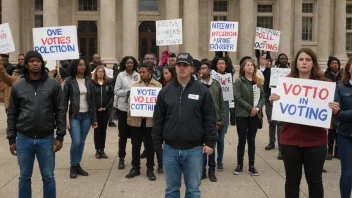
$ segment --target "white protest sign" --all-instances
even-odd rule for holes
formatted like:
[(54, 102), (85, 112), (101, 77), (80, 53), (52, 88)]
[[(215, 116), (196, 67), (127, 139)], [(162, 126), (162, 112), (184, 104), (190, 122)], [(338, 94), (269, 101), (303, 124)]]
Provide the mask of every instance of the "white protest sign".
[(33, 28), (33, 36), (34, 50), (42, 54), (44, 60), (58, 60), (75, 59), (79, 59), (79, 49), (77, 39), (77, 31), (76, 26), (62, 26), (58, 27), (51, 27), (37, 28)]
[(276, 87), (278, 82), (279, 78), (284, 77), (285, 77), (290, 73), (291, 69), (287, 68), (271, 68), (271, 73), (269, 87)]
[(158, 94), (161, 89), (162, 88), (152, 87), (132, 87), (130, 93), (130, 101), (129, 105), (131, 113), (131, 116), (138, 117), (153, 117), (154, 109), (154, 107), (156, 103)]
[(329, 102), (333, 102), (335, 93), (336, 83), (304, 79), (283, 77), (279, 79), (275, 93), (280, 96), (280, 100), (274, 102), (273, 107), (272, 120), (294, 123), (325, 128), (329, 129), (332, 115), (332, 109), (328, 107)]
[(231, 51), (235, 52), (237, 50), (238, 30), (238, 22), (218, 21), (211, 21), (210, 37), (209, 50), (212, 51)]
[(264, 28), (258, 27), (256, 29), (256, 34), (254, 48), (255, 49), (267, 51), (271, 51), (278, 52), (279, 45), (280, 39), (280, 31)]
[(15, 50), (15, 48), (11, 32), (10, 28), (8, 23), (5, 23), (0, 25), (0, 53), (6, 54), (7, 53), (14, 52)]
[(176, 19), (174, 20), (164, 20), (156, 21), (156, 44), (157, 46), (174, 45), (178, 45), (182, 44), (182, 19)]
[(56, 61), (54, 60), (49, 60), (48, 62), (47, 60), (45, 67), (49, 69), (49, 71), (55, 70), (56, 68)]
[(211, 72), (211, 77), (216, 80), (220, 83), (222, 89), (223, 97), (224, 101), (230, 101), (234, 100), (233, 88), (232, 77), (230, 73), (225, 74), (223, 75), (218, 73), (213, 70)]

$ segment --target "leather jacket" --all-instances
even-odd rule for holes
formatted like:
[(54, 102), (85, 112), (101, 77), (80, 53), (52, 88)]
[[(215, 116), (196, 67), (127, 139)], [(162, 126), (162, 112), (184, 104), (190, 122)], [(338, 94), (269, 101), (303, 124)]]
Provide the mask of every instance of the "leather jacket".
[(54, 133), (54, 129), (57, 128), (57, 135), (56, 139), (62, 141), (66, 133), (66, 128), (65, 109), (62, 105), (62, 90), (60, 85), (55, 79), (49, 78), (46, 76), (39, 84), (36, 88), (29, 79), (23, 78), (13, 84), (9, 104), (7, 116), (8, 117), (7, 122), (8, 123), (7, 130), (7, 136), (10, 144), (16, 143), (17, 132), (25, 136), (32, 138), (43, 138)]
[[(80, 92), (78, 83), (75, 77), (69, 76), (71, 77), (66, 78), (65, 80), (65, 84), (63, 90), (63, 104), (66, 111), (67, 113), (68, 107), (68, 102), (70, 102), (69, 107), (69, 115), (72, 115), (77, 116), (79, 112), (80, 108)], [(87, 98), (88, 108), (90, 113), (90, 117), (92, 122), (97, 122), (96, 113), (95, 101), (94, 86), (92, 80), (88, 77), (85, 78), (85, 83), (87, 90)]]
[(96, 110), (98, 110), (100, 108), (104, 108), (107, 110), (108, 110), (112, 107), (114, 96), (114, 90), (112, 85), (108, 80), (101, 85), (97, 82), (93, 80), (94, 87), (95, 101)]

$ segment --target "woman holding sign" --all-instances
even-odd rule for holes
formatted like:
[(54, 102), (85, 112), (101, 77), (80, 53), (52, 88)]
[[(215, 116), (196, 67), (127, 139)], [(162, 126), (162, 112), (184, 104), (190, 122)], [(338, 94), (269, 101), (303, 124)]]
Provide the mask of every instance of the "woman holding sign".
[[(324, 198), (324, 193), (322, 179), (322, 172), (327, 151), (326, 142), (327, 144), (327, 130), (323, 128), (299, 124), (284, 122), (282, 126), (280, 138), (281, 150), (286, 173), (285, 196), (287, 198), (299, 198), (300, 185), (302, 174), (302, 165), (304, 166), (305, 174), (308, 185), (309, 193), (309, 197), (314, 198)], [(294, 63), (291, 67), (291, 71), (288, 77), (306, 79), (325, 81), (329, 81), (324, 76), (319, 67), (316, 54), (310, 48), (302, 48), (297, 53), (295, 57)], [(336, 114), (339, 108), (339, 104), (335, 102), (330, 102), (329, 106)], [(271, 103), (280, 99), (279, 95), (273, 93), (269, 98)]]
[(341, 163), (341, 167), (340, 190), (341, 198), (350, 198), (351, 194), (352, 184), (352, 157), (351, 153), (352, 149), (352, 91), (352, 66), (351, 68), (352, 61), (352, 57), (350, 57), (344, 69), (342, 78), (341, 82), (337, 87), (335, 95), (335, 101), (339, 103), (341, 107), (337, 114), (337, 120), (339, 124), (337, 130), (337, 144), (339, 148), (339, 151)]
[(240, 76), (235, 82), (234, 88), (236, 109), (235, 110), (236, 120), (238, 137), (237, 156), (237, 166), (233, 173), (235, 175), (239, 175), (243, 170), (243, 161), (245, 150), (245, 145), (247, 140), (248, 144), (248, 149), (249, 167), (248, 171), (251, 175), (255, 176), (259, 176), (258, 172), (254, 166), (255, 158), (255, 139), (256, 135), (262, 116), (262, 108), (265, 102), (264, 97), (264, 91), (262, 85), (263, 83), (261, 79), (256, 75), (257, 71), (254, 60), (247, 59), (241, 64), (240, 71)]
[[(224, 137), (227, 132), (228, 127), (229, 123), (229, 115), (230, 111), (229, 106), (229, 101), (224, 101), (225, 112), (226, 116), (226, 120), (224, 124), (218, 132), (219, 138), (217, 142), (217, 153), (218, 151), (217, 160), (217, 166), (218, 170), (222, 171), (224, 169), (223, 166), (222, 159), (223, 161), (224, 149)], [(225, 58), (221, 57), (215, 57), (212, 61), (211, 66), (212, 70), (222, 75), (229, 73), (231, 74), (233, 69), (231, 65), (226, 62)]]
[(126, 149), (127, 139), (130, 135), (130, 128), (127, 124), (127, 118), (128, 100), (132, 84), (139, 81), (140, 75), (136, 72), (138, 64), (137, 60), (131, 56), (127, 56), (122, 59), (120, 64), (120, 68), (121, 72), (117, 75), (114, 92), (117, 99), (117, 106), (114, 107), (117, 108), (117, 112), (119, 123), (118, 121), (119, 139), (119, 149), (118, 153), (119, 157), (119, 162), (118, 169), (124, 169), (125, 167), (124, 163), (124, 159), (126, 155)]
[(105, 158), (109, 158), (104, 151), (105, 147), (107, 126), (109, 119), (109, 110), (112, 106), (113, 102), (113, 98), (114, 92), (113, 87), (110, 83), (105, 71), (105, 67), (101, 65), (95, 68), (93, 83), (94, 85), (95, 102), (98, 125), (98, 127), (94, 129), (94, 141), (96, 152), (95, 157), (98, 159)]
[(64, 87), (63, 92), (63, 102), (64, 108), (68, 109), (69, 120), (67, 120), (67, 127), (70, 133), (72, 141), (70, 151), (70, 162), (71, 166), (70, 171), (70, 178), (75, 178), (79, 175), (84, 176), (88, 176), (88, 173), (81, 168), (80, 164), (83, 154), (85, 142), (87, 136), (91, 125), (95, 128), (98, 126), (97, 121), (95, 103), (95, 96), (93, 90), (94, 90), (91, 78), (91, 74), (87, 65), (83, 59), (78, 59), (71, 62), (70, 71), (70, 77), (66, 78)]

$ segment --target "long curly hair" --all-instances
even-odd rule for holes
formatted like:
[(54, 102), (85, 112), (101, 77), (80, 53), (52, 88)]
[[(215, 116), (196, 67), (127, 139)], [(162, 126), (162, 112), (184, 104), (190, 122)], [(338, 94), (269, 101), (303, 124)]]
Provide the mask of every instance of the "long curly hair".
[(223, 60), (224, 61), (226, 66), (225, 71), (225, 73), (232, 73), (232, 69), (233, 69), (232, 65), (230, 65), (228, 61), (223, 57), (215, 57), (211, 62), (211, 69), (217, 72), (217, 65), (220, 60)]
[(69, 71), (71, 77), (75, 77), (77, 74), (77, 68), (79, 64), (79, 63), (81, 60), (84, 61), (85, 65), (86, 65), (86, 69), (84, 75), (84, 77), (91, 77), (90, 67), (89, 66), (84, 59), (74, 59), (76, 60), (72, 60), (70, 64)]
[(297, 64), (298, 58), (301, 53), (305, 53), (311, 57), (313, 63), (313, 67), (311, 71), (310, 78), (314, 80), (322, 80), (326, 81), (326, 79), (323, 74), (318, 63), (317, 56), (314, 51), (309, 48), (301, 48), (296, 54), (293, 64), (291, 66), (291, 71), (289, 75), (287, 76), (295, 78), (299, 78), (299, 71), (297, 67)]
[(241, 76), (245, 76), (245, 73), (244, 68), (247, 63), (247, 62), (251, 62), (253, 64), (254, 68), (253, 74), (252, 75), (252, 79), (258, 87), (262, 87), (263, 82), (262, 79), (258, 78), (256, 74), (257, 74), (258, 69), (255, 63), (255, 60), (249, 59), (244, 60), (243, 62), (240, 66), (240, 71), (239, 75)]
[(133, 66), (133, 71), (136, 71), (138, 66), (138, 63), (136, 59), (132, 56), (126, 56), (121, 60), (120, 65), (120, 69), (121, 71), (125, 71), (126, 69), (126, 63), (128, 59), (131, 59), (132, 60), (134, 65)]

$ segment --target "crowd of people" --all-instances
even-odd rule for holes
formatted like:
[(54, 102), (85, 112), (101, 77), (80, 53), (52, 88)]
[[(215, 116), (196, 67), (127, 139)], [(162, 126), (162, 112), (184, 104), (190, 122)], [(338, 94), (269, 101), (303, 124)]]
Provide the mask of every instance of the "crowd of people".
[[(240, 59), (239, 78), (232, 79), (235, 107), (230, 109), (230, 101), (224, 101), (222, 88), (219, 82), (212, 77), (212, 72), (222, 75), (230, 73), (233, 78), (235, 71), (232, 62), (227, 53), (217, 52), (213, 60), (204, 59), (196, 60), (188, 53), (164, 52), (159, 65), (155, 54), (146, 54), (142, 62), (131, 56), (124, 57), (119, 64), (114, 65), (114, 78), (108, 78), (105, 67), (98, 54), (94, 54), (91, 65), (80, 58), (61, 65), (59, 72), (46, 70), (44, 61), (40, 53), (33, 51), (18, 55), (18, 65), (12, 66), (8, 61), (8, 55), (1, 55), (0, 70), (0, 80), (8, 119), (7, 132), (11, 153), (17, 157), (20, 169), (19, 186), (19, 197), (25, 197), (31, 194), (31, 179), (35, 156), (37, 157), (44, 184), (44, 197), (56, 197), (56, 188), (54, 176), (55, 153), (61, 149), (64, 138), (68, 129), (72, 141), (70, 149), (70, 178), (90, 175), (81, 166), (86, 138), (92, 126), (94, 130), (95, 155), (97, 159), (108, 158), (105, 148), (107, 126), (114, 126), (112, 113), (116, 113), (118, 120), (118, 169), (125, 169), (126, 148), (130, 137), (132, 146), (132, 167), (125, 177), (132, 178), (140, 175), (141, 158), (146, 158), (146, 176), (151, 182), (157, 179), (154, 173), (155, 155), (157, 159), (157, 174), (164, 174), (166, 184), (165, 197), (180, 197), (181, 176), (183, 173), (186, 187), (186, 197), (200, 197), (200, 181), (208, 177), (211, 182), (217, 182), (216, 171), (223, 171), (224, 140), (229, 124), (236, 125), (238, 137), (237, 152), (237, 164), (233, 172), (234, 176), (241, 174), (244, 169), (245, 146), (248, 142), (248, 173), (255, 177), (260, 175), (255, 166), (256, 132), (263, 127), (264, 109), (269, 126), (268, 143), (265, 150), (279, 148), (278, 159), (283, 161), (286, 173), (285, 198), (298, 198), (303, 165), (309, 191), (309, 197), (324, 198), (322, 175), (325, 160), (330, 160), (334, 157), (341, 160), (340, 194), (344, 198), (350, 197), (352, 185), (352, 159), (350, 153), (352, 146), (352, 57), (343, 69), (337, 57), (329, 57), (326, 71), (322, 72), (315, 53), (311, 49), (303, 48), (297, 52), (293, 62), (289, 64), (287, 55), (283, 53), (278, 55), (274, 65), (269, 52), (256, 52), (257, 60), (248, 55)], [(278, 101), (280, 96), (272, 92), (269, 84), (272, 68), (290, 68), (288, 77), (336, 82), (335, 100), (328, 103), (333, 112), (330, 129), (272, 120), (273, 102)], [(158, 95), (153, 117), (136, 117), (131, 115), (129, 102), (131, 87), (151, 87), (162, 88)], [(141, 153), (142, 142), (144, 149)]]

